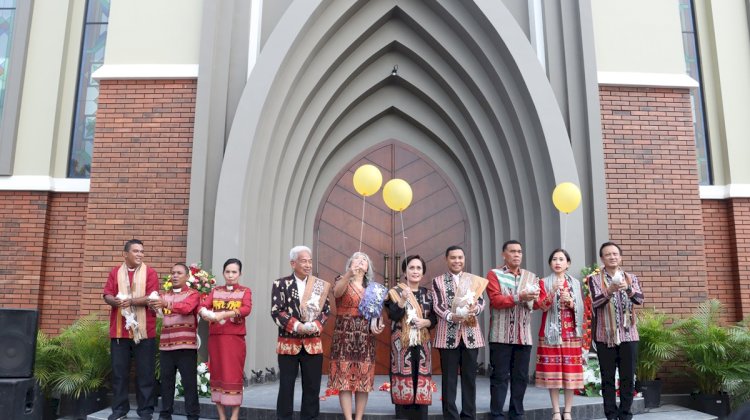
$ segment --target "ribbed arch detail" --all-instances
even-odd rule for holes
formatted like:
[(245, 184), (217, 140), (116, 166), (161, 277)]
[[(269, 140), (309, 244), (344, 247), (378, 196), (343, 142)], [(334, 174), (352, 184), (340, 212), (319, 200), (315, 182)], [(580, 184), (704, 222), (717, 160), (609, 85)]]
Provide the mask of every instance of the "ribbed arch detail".
[[(546, 253), (560, 244), (560, 218), (549, 197), (557, 182), (577, 180), (575, 162), (563, 121), (545, 74), (517, 24), (501, 2), (430, 1), (293, 2), (264, 47), (242, 96), (228, 140), (218, 188), (214, 244), (214, 268), (230, 256), (244, 258), (249, 269), (245, 281), (254, 289), (257, 310), (267, 314), (270, 280), (289, 270), (285, 256), (291, 245), (313, 243), (315, 216), (327, 189), (342, 167), (364, 151), (392, 138), (418, 149), (442, 169), (455, 185), (467, 211), (471, 235), (471, 266), (482, 271), (498, 263), (501, 242), (512, 237), (524, 241), (528, 267), (544, 272)], [(273, 348), (264, 344), (251, 351), (249, 363), (273, 359)], [(581, 228), (582, 218), (573, 214), (567, 229)], [(266, 317), (256, 317), (250, 325), (267, 326)], [(398, 77), (389, 76), (394, 63), (398, 65)], [(583, 244), (574, 244), (571, 251), (582, 253)]]

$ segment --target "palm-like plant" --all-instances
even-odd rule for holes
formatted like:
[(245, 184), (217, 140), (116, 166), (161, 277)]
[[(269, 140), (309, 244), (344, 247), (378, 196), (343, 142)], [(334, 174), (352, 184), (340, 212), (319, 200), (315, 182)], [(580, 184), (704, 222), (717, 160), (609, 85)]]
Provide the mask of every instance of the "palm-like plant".
[(638, 315), (638, 325), (639, 341), (638, 360), (636, 370), (637, 378), (641, 381), (653, 381), (664, 362), (671, 360), (676, 356), (679, 348), (678, 343), (679, 334), (676, 328), (668, 324), (672, 321), (666, 314), (655, 311), (651, 309), (642, 310)]
[(739, 323), (730, 327), (722, 326), (720, 322), (721, 303), (717, 300), (709, 300), (702, 303), (691, 317), (681, 321), (677, 324), (681, 337), (679, 346), (688, 363), (688, 373), (696, 382), (701, 393), (712, 395), (727, 391), (727, 386), (742, 381), (747, 381), (750, 376), (750, 331), (745, 323)]
[(63, 330), (59, 336), (51, 338), (42, 333), (38, 335), (35, 374), (46, 394), (57, 393), (77, 398), (83, 396), (107, 386), (108, 382), (108, 377), (111, 371), (110, 346), (108, 335), (108, 324), (98, 319), (94, 316), (89, 316), (79, 320)]

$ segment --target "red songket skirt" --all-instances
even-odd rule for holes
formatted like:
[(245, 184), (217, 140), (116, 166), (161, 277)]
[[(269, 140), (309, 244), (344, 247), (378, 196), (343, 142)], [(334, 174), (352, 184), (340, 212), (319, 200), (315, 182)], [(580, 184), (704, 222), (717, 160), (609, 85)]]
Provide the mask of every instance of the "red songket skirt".
[(582, 342), (580, 337), (575, 337), (575, 325), (574, 312), (567, 308), (562, 310), (561, 318), (562, 332), (562, 345), (549, 345), (543, 337), (543, 329), (546, 322), (547, 313), (544, 313), (537, 356), (536, 369), (536, 386), (544, 388), (561, 389), (583, 389), (583, 371)]
[(211, 335), (208, 341), (208, 348), (210, 367), (210, 376), (211, 398), (212, 402), (230, 406), (240, 406), (243, 398), (243, 376), (246, 353), (245, 336), (217, 334)]

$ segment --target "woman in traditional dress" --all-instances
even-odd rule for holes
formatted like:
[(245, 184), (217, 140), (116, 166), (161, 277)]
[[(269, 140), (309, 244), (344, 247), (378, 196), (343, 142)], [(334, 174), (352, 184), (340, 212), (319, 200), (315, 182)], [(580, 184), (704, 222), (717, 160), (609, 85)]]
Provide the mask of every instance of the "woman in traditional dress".
[(252, 305), (252, 295), (250, 289), (239, 284), (242, 268), (241, 260), (231, 258), (224, 263), (223, 270), (225, 285), (213, 289), (201, 305), (200, 316), (210, 322), (208, 348), (211, 376), (210, 381), (212, 401), (216, 404), (220, 420), (226, 420), (225, 406), (231, 407), (231, 420), (238, 420), (243, 394), (243, 377), (246, 353), (245, 335), (246, 335), (245, 319), (250, 314)]
[[(572, 419), (571, 413), (574, 390), (583, 388), (582, 334), (584, 308), (580, 281), (566, 274), (571, 262), (568, 252), (562, 249), (555, 249), (547, 260), (553, 272), (540, 282), (540, 287), (544, 287), (547, 297), (540, 302), (540, 307), (544, 312), (539, 333), (540, 338), (537, 355), (536, 374), (536, 387), (548, 388), (553, 408), (553, 420)], [(559, 391), (564, 388), (565, 405), (562, 418), (559, 403)]]
[(390, 372), (391, 398), (396, 407), (397, 417), (409, 419), (427, 419), (429, 406), (432, 401), (432, 382), (431, 343), (429, 330), (437, 324), (436, 315), (433, 310), (432, 293), (420, 284), (426, 270), (426, 262), (418, 255), (407, 256), (402, 265), (402, 271), (405, 275), (406, 282), (399, 284), (390, 290), (386, 304), (391, 323), (391, 343)]
[(348, 420), (352, 420), (352, 392), (355, 392), (355, 419), (359, 420), (363, 417), (369, 394), (373, 389), (375, 369), (375, 334), (381, 333), (384, 327), (380, 321), (370, 322), (360, 313), (358, 307), (364, 296), (368, 282), (374, 281), (374, 274), (370, 258), (362, 252), (356, 252), (347, 261), (345, 274), (338, 277), (334, 286), (334, 296), (336, 300), (337, 315), (332, 340), (331, 362), (328, 388), (339, 390), (339, 400), (344, 417)]

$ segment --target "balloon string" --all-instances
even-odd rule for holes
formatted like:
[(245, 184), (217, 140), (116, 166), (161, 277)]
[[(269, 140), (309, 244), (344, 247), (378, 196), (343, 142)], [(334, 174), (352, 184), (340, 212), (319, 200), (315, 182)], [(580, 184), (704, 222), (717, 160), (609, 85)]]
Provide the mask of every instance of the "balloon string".
[(564, 221), (563, 226), (562, 246), (562, 249), (565, 249), (565, 244), (567, 225), (567, 221), (568, 213), (564, 213), (564, 218), (563, 216)]
[(361, 252), (362, 248), (363, 231), (364, 227), (365, 207), (365, 203), (366, 197), (367, 196), (363, 195), (363, 204), (362, 209), (361, 226), (360, 235), (359, 248), (359, 252)]
[(400, 215), (402, 230), (402, 234), (404, 250), (404, 258), (408, 257), (407, 256), (406, 245), (406, 239), (404, 227), (403, 217), (403, 213), (404, 212), (400, 211)]

